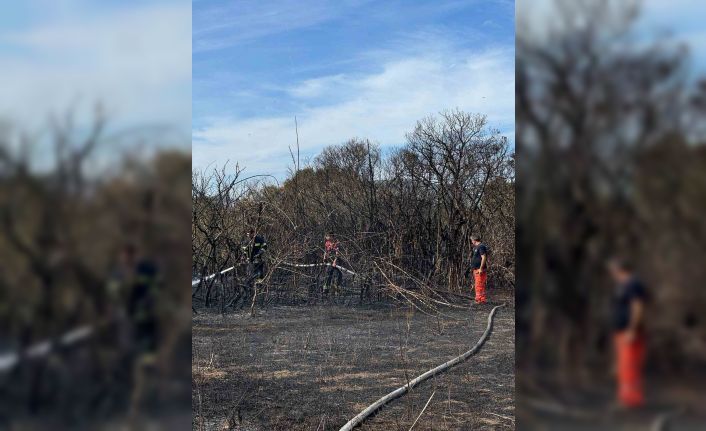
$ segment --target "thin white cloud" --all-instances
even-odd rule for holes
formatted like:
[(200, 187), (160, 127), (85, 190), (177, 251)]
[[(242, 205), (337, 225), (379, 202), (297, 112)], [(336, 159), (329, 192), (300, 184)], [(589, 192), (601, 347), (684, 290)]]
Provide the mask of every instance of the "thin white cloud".
[[(402, 13), (420, 16), (438, 15), (468, 8), (481, 2), (477, 0), (440, 0), (433, 2), (376, 2), (372, 0), (269, 0), (263, 10), (263, 2), (259, 0), (239, 0), (213, 6), (207, 6), (200, 4), (194, 6), (194, 53), (223, 49), (249, 42), (265, 37), (311, 27), (337, 19), (364, 5), (371, 5), (372, 15), (368, 19), (373, 20), (397, 19)], [(514, 0), (493, 0), (494, 3), (510, 8), (514, 7)]]
[(194, 51), (199, 52), (226, 48), (263, 37), (312, 26), (325, 22), (340, 16), (352, 7), (356, 7), (370, 0), (349, 0), (334, 2), (323, 0), (279, 0), (269, 1), (265, 10), (260, 0), (242, 0), (212, 7), (199, 7), (194, 9)]
[(323, 96), (330, 96), (333, 91), (339, 91), (350, 83), (350, 79), (343, 74), (339, 74), (306, 80), (297, 85), (287, 90), (292, 97), (305, 99), (322, 97)]
[[(296, 96), (302, 107), (298, 112), (274, 117), (249, 119), (231, 118), (215, 118), (205, 121), (206, 126), (193, 130), (193, 163), (196, 168), (202, 168), (212, 163), (237, 162), (251, 173), (268, 173), (280, 176), (286, 172), (289, 154), (287, 147), (295, 145), (294, 114), (298, 118), (301, 149), (309, 153), (315, 152), (327, 145), (340, 143), (355, 136), (369, 138), (385, 145), (398, 145), (404, 143), (404, 137), (422, 117), (452, 108), (487, 114), (492, 125), (510, 130), (514, 129), (514, 50), (509, 48), (488, 49), (482, 52), (445, 48), (434, 51), (421, 50), (417, 54), (391, 60), (382, 64), (381, 70), (367, 75), (354, 77), (335, 75), (305, 81), (290, 89), (290, 95)], [(337, 102), (321, 105), (307, 104), (308, 98), (315, 97), (320, 100), (333, 100)]]

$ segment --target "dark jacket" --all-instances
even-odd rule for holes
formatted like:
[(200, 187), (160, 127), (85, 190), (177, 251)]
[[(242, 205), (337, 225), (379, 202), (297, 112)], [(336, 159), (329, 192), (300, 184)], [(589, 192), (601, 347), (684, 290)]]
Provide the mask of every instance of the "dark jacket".
[(262, 257), (267, 248), (267, 244), (265, 238), (260, 235), (256, 235), (252, 241), (252, 243), (248, 244), (250, 247), (250, 253), (249, 257), (250, 263)]

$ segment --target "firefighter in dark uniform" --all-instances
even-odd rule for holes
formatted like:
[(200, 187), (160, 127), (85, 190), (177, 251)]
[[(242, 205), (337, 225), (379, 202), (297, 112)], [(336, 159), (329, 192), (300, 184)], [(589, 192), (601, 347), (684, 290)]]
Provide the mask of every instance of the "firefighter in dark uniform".
[(267, 249), (267, 244), (264, 237), (256, 233), (254, 229), (249, 229), (247, 236), (247, 248), (245, 251), (252, 269), (252, 276), (251, 280), (255, 280), (256, 283), (262, 283), (265, 273), (265, 252)]
[(157, 364), (157, 352), (159, 345), (159, 324), (157, 308), (160, 283), (159, 271), (154, 261), (146, 257), (138, 258), (135, 268), (134, 279), (127, 304), (128, 315), (132, 324), (133, 344), (135, 355), (133, 366), (133, 379), (131, 407), (131, 417), (137, 413), (144, 394), (147, 376), (154, 371)]
[[(107, 294), (110, 306), (106, 311), (109, 319), (123, 322), (127, 320), (133, 352), (139, 355), (152, 355), (156, 349), (157, 341), (157, 316), (158, 274), (157, 268), (153, 261), (147, 258), (138, 258), (137, 246), (130, 244), (126, 244), (121, 251), (119, 263), (110, 278), (107, 287)], [(122, 303), (124, 308), (120, 309)]]
[(153, 355), (156, 350), (158, 336), (157, 331), (158, 327), (157, 318), (158, 272), (155, 263), (148, 259), (139, 259), (135, 269), (135, 277), (132, 290), (128, 302), (128, 313), (133, 324), (134, 332), (134, 338), (137, 350), (140, 354), (147, 355)]
[(474, 278), (475, 302), (477, 304), (484, 304), (487, 300), (486, 293), (488, 260), (487, 262), (488, 250), (485, 244), (481, 242), (481, 239), (479, 235), (472, 235), (471, 238), (472, 247), (471, 266), (468, 270), (472, 270)]
[(137, 264), (136, 247), (132, 244), (124, 244), (117, 254), (117, 260), (108, 278), (105, 288), (105, 306), (99, 311), (104, 318), (105, 326), (103, 330), (97, 332), (97, 337), (101, 346), (97, 353), (100, 365), (105, 368), (101, 375), (106, 392), (106, 397), (114, 396), (117, 392), (113, 392), (130, 380), (133, 372), (133, 364), (135, 356), (134, 342), (135, 334), (134, 324), (128, 312), (128, 300), (132, 294), (133, 287), (136, 280), (136, 270)]
[(113, 276), (109, 286), (110, 295), (117, 298), (125, 294), (126, 313), (129, 329), (129, 337), (131, 342), (132, 370), (130, 413), (131, 418), (137, 414), (143, 395), (147, 376), (156, 365), (159, 335), (158, 314), (159, 288), (160, 280), (158, 268), (154, 261), (146, 257), (138, 257), (137, 247), (129, 243), (123, 249), (121, 255), (121, 265)]

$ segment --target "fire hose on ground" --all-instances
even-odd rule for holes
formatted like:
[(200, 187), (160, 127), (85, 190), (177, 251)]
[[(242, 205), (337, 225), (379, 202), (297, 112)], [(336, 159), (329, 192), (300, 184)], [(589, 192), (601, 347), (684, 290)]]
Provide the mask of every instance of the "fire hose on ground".
[(81, 326), (65, 333), (59, 337), (53, 340), (45, 340), (32, 345), (25, 350), (23, 354), (13, 352), (0, 355), (0, 372), (10, 372), (23, 358), (31, 359), (35, 359), (47, 356), (51, 352), (57, 347), (66, 347), (74, 344), (89, 337), (94, 333), (94, 326)]
[(439, 374), (447, 371), (453, 367), (467, 360), (481, 349), (492, 331), (494, 317), (497, 310), (507, 305), (504, 303), (493, 308), (490, 313), (487, 320), (487, 326), (483, 334), (476, 344), (471, 349), (457, 357), (450, 360), (426, 372), (412, 380), (407, 384), (389, 393), (376, 401), (346, 423), (339, 431), (349, 431), (362, 424), (368, 418), (380, 409), (394, 400), (401, 397), (423, 382)]
[[(234, 265), (219, 272), (214, 273), (202, 278), (192, 280), (192, 287), (198, 285), (202, 281), (207, 281), (217, 276), (217, 275), (221, 275), (233, 270), (235, 267)], [(330, 263), (324, 263), (302, 264), (296, 264), (283, 261), (279, 264), (292, 267), (309, 267), (330, 266), (334, 266)], [(339, 265), (335, 265), (335, 268), (352, 275), (356, 275), (356, 272)]]
[[(286, 262), (282, 262), (280, 263), (287, 266), (296, 267), (307, 267), (330, 266), (334, 266), (330, 263), (325, 263), (303, 264), (295, 264)], [(336, 268), (342, 271), (352, 275), (356, 275), (356, 272), (339, 265), (335, 265), (334, 268)]]

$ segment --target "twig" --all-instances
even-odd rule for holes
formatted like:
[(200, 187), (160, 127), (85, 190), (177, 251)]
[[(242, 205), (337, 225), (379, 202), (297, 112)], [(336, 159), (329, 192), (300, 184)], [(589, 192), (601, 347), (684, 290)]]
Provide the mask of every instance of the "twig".
[(488, 412), (488, 414), (499, 417), (500, 418), (508, 420), (514, 423), (516, 421), (511, 417), (502, 415), (491, 412)]
[(412, 430), (417, 423), (420, 418), (430, 403), (436, 391), (433, 391), (427, 402), (421, 411), (408, 431), (412, 431)]

